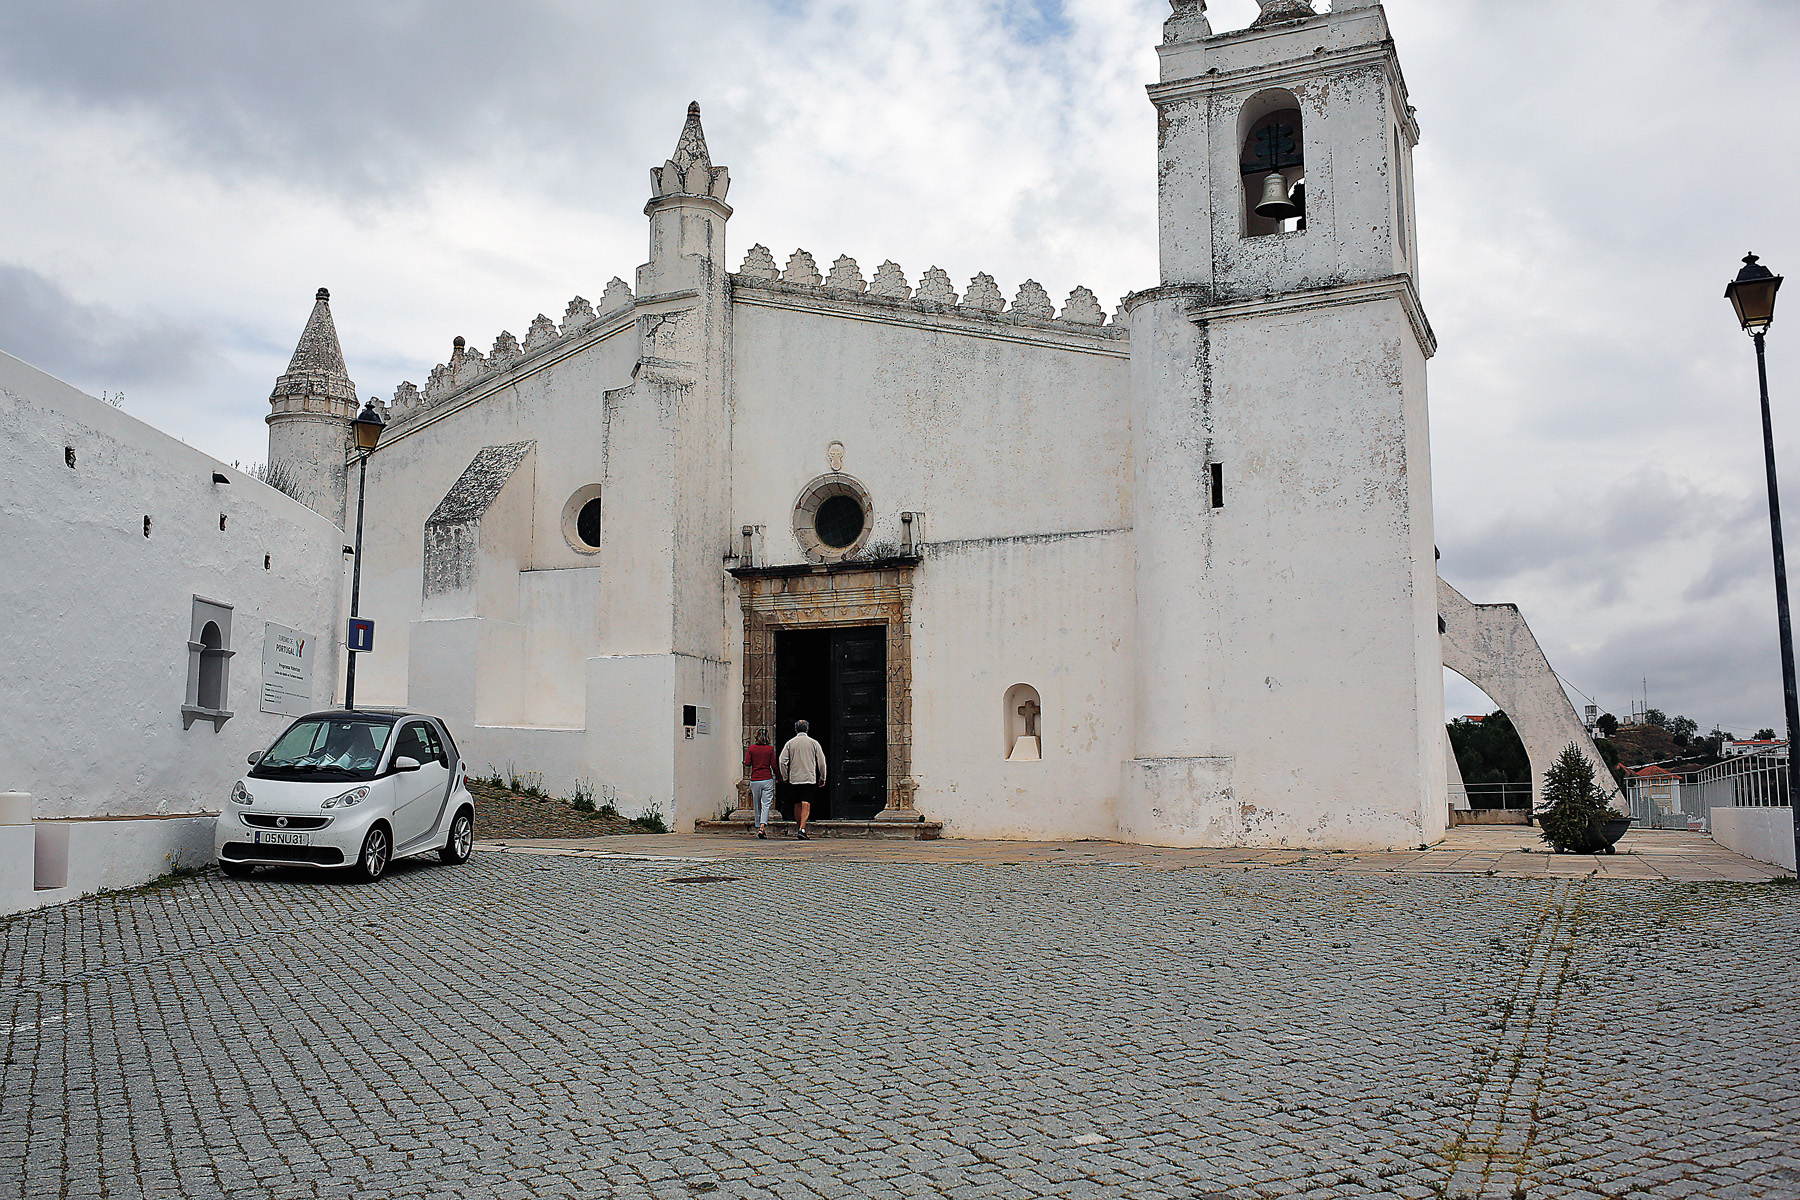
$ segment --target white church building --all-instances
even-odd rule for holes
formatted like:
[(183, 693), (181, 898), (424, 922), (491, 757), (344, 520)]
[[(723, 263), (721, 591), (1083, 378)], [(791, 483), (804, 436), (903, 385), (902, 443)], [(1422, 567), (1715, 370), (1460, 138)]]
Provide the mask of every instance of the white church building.
[[(759, 730), (778, 744), (805, 718), (831, 759), (827, 820), (926, 826), (973, 837), (1113, 837), (1161, 843), (1386, 846), (1435, 841), (1446, 823), (1446, 775), (1426, 384), (1434, 339), (1419, 296), (1409, 162), (1419, 134), (1381, 7), (1338, 0), (1329, 15), (1283, 0), (1246, 30), (1215, 35), (1198, 1), (1174, 6), (1151, 95), (1159, 127), (1161, 276), (1110, 316), (1085, 288), (1060, 301), (1028, 281), (1010, 298), (983, 274), (961, 287), (941, 272), (730, 248), (729, 170), (713, 161), (695, 105), (670, 158), (650, 173), (648, 258), (635, 276), (480, 350), (460, 339), (424, 385), (397, 386), (371, 462), (361, 613), (378, 621), (379, 643), (358, 661), (358, 701), (438, 711), (465, 730), (471, 759), (538, 770), (562, 788), (581, 780), (630, 808), (653, 803), (683, 827), (741, 807), (742, 747)], [(290, 369), (271, 397), (269, 456), (309, 471), (310, 502), (350, 527), (356, 498), (346, 433), (357, 404), (322, 292)]]
[[(1449, 663), (1510, 711), (1539, 775), (1568, 741), (1593, 748), (1515, 608), (1471, 604), (1436, 578), (1426, 375), (1436, 344), (1420, 298), (1410, 164), (1419, 129), (1380, 4), (1267, 0), (1251, 28), (1215, 33), (1200, 0), (1174, 0), (1150, 97), (1158, 129), (1160, 273), (1110, 315), (1086, 288), (1059, 300), (1029, 280), (1009, 296), (992, 279), (730, 247), (729, 170), (714, 162), (694, 105), (669, 159), (649, 173), (648, 260), (624, 281), (478, 349), (460, 338), (423, 384), (394, 387), (380, 444), (369, 457), (360, 611), (378, 626), (374, 651), (357, 656), (357, 703), (416, 707), (448, 718), (473, 767), (538, 771), (556, 792), (583, 783), (631, 814), (654, 806), (678, 829), (744, 815), (743, 747), (762, 731), (778, 746), (804, 718), (830, 759), (826, 828), (865, 835), (1117, 839), (1167, 845), (1385, 847), (1435, 842), (1445, 830), (1453, 769), (1443, 728), (1442, 669)], [(323, 288), (270, 404), (269, 459), (297, 476), (290, 492), (329, 521), (329, 554), (354, 526), (359, 487), (349, 427), (360, 406)], [(316, 702), (340, 702), (347, 573), (333, 582)]]

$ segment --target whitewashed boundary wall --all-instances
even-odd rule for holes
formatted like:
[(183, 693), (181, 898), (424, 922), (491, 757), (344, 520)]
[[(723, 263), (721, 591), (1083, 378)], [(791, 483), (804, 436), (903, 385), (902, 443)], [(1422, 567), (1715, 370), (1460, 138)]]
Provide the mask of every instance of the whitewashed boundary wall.
[[(157, 816), (218, 810), (248, 751), (265, 747), (289, 718), (259, 711), (266, 622), (285, 626), (313, 639), (315, 703), (328, 704), (337, 655), (336, 594), (345, 563), (340, 529), (300, 503), (9, 355), (0, 352), (0, 506), (7, 535), (0, 539), (0, 609), (9, 615), (0, 637), (0, 662), (9, 684), (0, 697), (0, 789), (32, 793), (37, 818)], [(219, 694), (196, 706), (194, 672), (203, 661)], [(220, 644), (203, 654), (191, 645), (206, 622), (217, 627)], [(69, 869), (76, 879), (94, 874), (78, 860)]]

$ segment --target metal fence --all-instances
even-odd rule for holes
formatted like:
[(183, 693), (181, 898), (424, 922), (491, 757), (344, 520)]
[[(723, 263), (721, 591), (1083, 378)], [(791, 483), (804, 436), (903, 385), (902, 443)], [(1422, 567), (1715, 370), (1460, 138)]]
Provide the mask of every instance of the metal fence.
[(1714, 808), (1780, 806), (1788, 805), (1787, 760), (1770, 755), (1751, 755), (1731, 759), (1696, 773), (1645, 778), (1629, 777), (1626, 782), (1626, 796), (1633, 824), (1645, 828), (1710, 831), (1710, 811)]
[(1747, 755), (1727, 760), (1699, 773), (1698, 780), (1704, 802), (1710, 807), (1785, 807), (1790, 803), (1786, 759), (1775, 755)]
[(1456, 808), (1458, 799), (1466, 799), (1471, 809), (1531, 809), (1533, 796), (1531, 782), (1512, 783), (1495, 783), (1468, 785), (1464, 788), (1451, 787), (1450, 792), (1452, 805)]

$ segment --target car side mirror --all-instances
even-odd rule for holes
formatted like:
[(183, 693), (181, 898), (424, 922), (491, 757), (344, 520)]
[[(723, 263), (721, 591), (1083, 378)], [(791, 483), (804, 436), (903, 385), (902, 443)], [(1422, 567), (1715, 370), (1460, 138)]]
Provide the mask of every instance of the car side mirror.
[(422, 764), (416, 759), (406, 756), (395, 757), (391, 765), (396, 772), (412, 772), (420, 770)]
[(247, 755), (247, 763), (252, 766), (257, 765), (263, 756), (263, 751), (253, 751)]

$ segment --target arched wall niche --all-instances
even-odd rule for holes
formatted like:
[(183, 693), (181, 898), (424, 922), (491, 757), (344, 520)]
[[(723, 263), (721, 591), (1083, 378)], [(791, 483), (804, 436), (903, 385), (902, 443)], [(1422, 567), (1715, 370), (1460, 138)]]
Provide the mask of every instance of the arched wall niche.
[(219, 652), (222, 648), (222, 635), (217, 623), (207, 622), (202, 630), (200, 640), (202, 647), (200, 658), (200, 671), (197, 703), (200, 708), (223, 709), (224, 659)]
[(1284, 89), (1268, 89), (1251, 97), (1239, 112), (1236, 144), (1239, 150), (1241, 215), (1243, 234), (1248, 239), (1304, 229), (1304, 217), (1279, 220), (1258, 215), (1255, 210), (1264, 195), (1267, 182), (1278, 171), (1283, 178), (1283, 191), (1291, 191), (1305, 182), (1305, 124), (1297, 96)]
[(1020, 682), (1011, 686), (1004, 694), (1003, 707), (1003, 727), (1005, 731), (1003, 754), (1008, 761), (1040, 761), (1043, 756), (1042, 723), (1042, 704), (1037, 688)]

